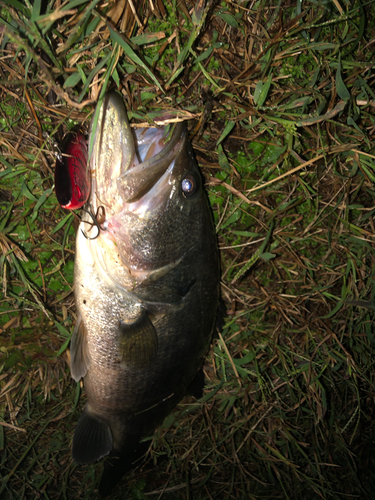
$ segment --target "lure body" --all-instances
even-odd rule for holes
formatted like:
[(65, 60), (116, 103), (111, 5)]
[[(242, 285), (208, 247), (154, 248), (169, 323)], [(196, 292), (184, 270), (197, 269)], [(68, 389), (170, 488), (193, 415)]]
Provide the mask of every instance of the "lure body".
[(62, 149), (65, 154), (56, 160), (55, 175), (55, 188), (56, 196), (60, 205), (64, 208), (72, 210), (81, 208), (87, 202), (90, 192), (90, 180), (87, 169), (88, 163), (88, 151), (86, 137), (80, 132), (76, 133), (72, 132), (68, 136)]

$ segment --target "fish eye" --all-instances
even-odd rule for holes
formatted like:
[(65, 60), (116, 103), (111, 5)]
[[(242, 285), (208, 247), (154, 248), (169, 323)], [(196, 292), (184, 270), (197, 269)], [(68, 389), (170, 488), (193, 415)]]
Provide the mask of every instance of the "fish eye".
[(186, 174), (183, 178), (181, 182), (182, 194), (185, 198), (189, 198), (193, 196), (196, 192), (198, 187), (198, 184), (196, 180), (191, 174)]

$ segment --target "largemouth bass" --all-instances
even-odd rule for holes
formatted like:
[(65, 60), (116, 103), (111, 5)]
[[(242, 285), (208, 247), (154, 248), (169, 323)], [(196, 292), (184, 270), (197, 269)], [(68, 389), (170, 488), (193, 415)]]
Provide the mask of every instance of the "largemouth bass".
[(106, 455), (127, 457), (129, 465), (136, 458), (139, 440), (152, 434), (185, 393), (201, 366), (210, 344), (219, 297), (219, 263), (217, 246), (212, 217), (198, 168), (183, 124), (177, 124), (169, 139), (164, 137), (164, 129), (140, 129), (134, 134), (129, 125), (123, 101), (117, 93), (108, 94), (97, 111), (99, 116), (92, 140), (93, 150), (90, 165), (92, 183), (88, 211), (83, 218), (77, 235), (74, 280), (77, 320), (71, 343), (71, 374), (76, 381), (83, 377), (88, 402), (77, 425), (73, 440), (73, 459), (80, 464), (91, 463)]

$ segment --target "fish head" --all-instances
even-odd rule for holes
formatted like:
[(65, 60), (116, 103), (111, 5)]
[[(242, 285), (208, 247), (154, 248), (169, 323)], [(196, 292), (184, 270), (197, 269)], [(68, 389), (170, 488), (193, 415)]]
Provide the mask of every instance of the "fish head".
[(102, 207), (105, 215), (98, 238), (92, 242), (96, 260), (105, 276), (121, 287), (133, 290), (144, 280), (156, 279), (169, 272), (190, 254), (205, 251), (205, 246), (213, 247), (212, 230), (206, 236), (207, 227), (212, 228), (211, 216), (203, 188), (203, 184), (190, 143), (185, 125), (181, 123), (176, 124), (168, 134), (164, 128), (137, 129), (134, 133), (130, 129), (122, 99), (116, 94), (110, 94), (100, 109), (98, 124), (93, 143), (91, 201), (94, 211)]

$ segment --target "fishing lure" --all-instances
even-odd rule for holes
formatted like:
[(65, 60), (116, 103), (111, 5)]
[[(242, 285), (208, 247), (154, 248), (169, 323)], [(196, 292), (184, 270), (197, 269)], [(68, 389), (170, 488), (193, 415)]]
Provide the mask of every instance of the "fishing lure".
[(90, 181), (88, 173), (88, 151), (86, 137), (80, 132), (73, 132), (68, 135), (63, 148), (64, 155), (59, 156), (56, 161), (55, 174), (55, 190), (57, 199), (60, 205), (64, 208), (72, 210), (81, 208), (86, 202), (90, 193)]

